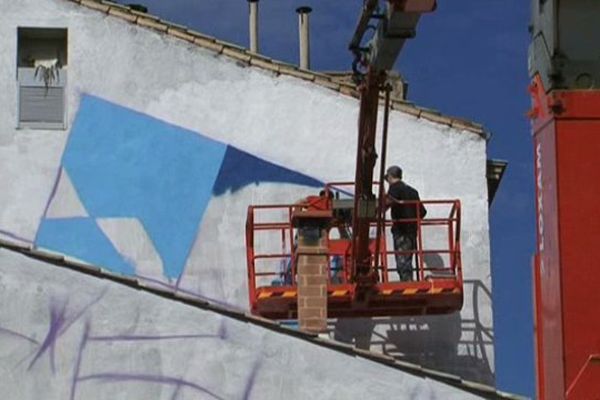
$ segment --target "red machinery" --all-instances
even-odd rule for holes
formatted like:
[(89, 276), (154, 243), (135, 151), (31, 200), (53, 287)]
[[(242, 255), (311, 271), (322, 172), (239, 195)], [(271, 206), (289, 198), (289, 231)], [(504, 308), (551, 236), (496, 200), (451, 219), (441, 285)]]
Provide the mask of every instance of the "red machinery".
[[(423, 201), (430, 214), (439, 216), (416, 220), (418, 228), (416, 280), (411, 282), (394, 281), (397, 276), (393, 258), (394, 250), (387, 247), (386, 235), (373, 235), (367, 242), (370, 256), (369, 267), (374, 271), (375, 283), (368, 287), (368, 299), (359, 301), (361, 290), (366, 290), (356, 280), (353, 258), (353, 237), (343, 233), (351, 230), (343, 212), (351, 208), (353, 200), (329, 198), (334, 189), (353, 184), (328, 184), (325, 189), (325, 196), (314, 196), (307, 198), (305, 202), (287, 205), (272, 205), (250, 206), (248, 210), (246, 238), (248, 262), (249, 295), (252, 312), (273, 319), (293, 319), (297, 317), (296, 253), (296, 231), (292, 219), (294, 209), (303, 208), (319, 212), (331, 212), (334, 216), (331, 220), (327, 240), (329, 279), (327, 287), (328, 295), (328, 316), (332, 318), (341, 317), (413, 315), (449, 313), (461, 308), (463, 299), (460, 248), (460, 204), (458, 200)], [(369, 225), (370, 231), (377, 231), (378, 221), (370, 221)], [(384, 220), (384, 227), (391, 228), (392, 221)], [(426, 243), (424, 232), (429, 232), (431, 240)], [(425, 263), (433, 258), (430, 266)], [(381, 261), (375, 265), (375, 258)]]
[[(311, 196), (299, 204), (250, 206), (247, 219), (246, 238), (250, 303), (252, 312), (268, 318), (283, 319), (297, 317), (298, 290), (296, 279), (297, 258), (301, 255), (296, 250), (297, 225), (295, 221), (297, 211), (301, 210), (324, 222), (328, 275), (327, 288), (327, 317), (342, 317), (440, 314), (460, 310), (463, 300), (463, 288), (460, 249), (460, 204), (458, 200), (425, 201), (430, 217), (412, 221), (418, 225), (418, 246), (414, 254), (417, 261), (416, 280), (409, 282), (395, 281), (389, 277), (398, 275), (388, 273), (389, 261), (397, 252), (388, 249), (389, 228), (392, 222), (385, 220), (384, 187), (374, 181), (374, 169), (377, 157), (375, 145), (377, 113), (382, 91), (386, 92), (381, 168), (379, 182), (383, 181), (389, 109), (389, 93), (386, 89), (386, 72), (392, 68), (406, 40), (415, 36), (415, 29), (421, 14), (435, 10), (435, 0), (388, 0), (386, 9), (381, 13), (378, 0), (366, 0), (350, 47), (356, 57), (353, 67), (356, 73), (362, 77), (355, 183), (327, 185), (322, 196)], [(360, 45), (373, 19), (379, 22), (369, 46)], [(340, 199), (339, 192), (352, 194), (350, 198)], [(373, 192), (373, 187), (378, 188), (378, 197)]]
[(532, 121), (535, 160), (538, 246), (534, 264), (535, 322), (538, 398), (543, 400), (554, 399), (600, 399), (600, 273), (598, 269), (600, 257), (600, 209), (597, 202), (600, 197), (600, 47), (600, 2), (580, 0), (533, 0), (532, 44), (530, 50), (530, 74), (533, 80), (530, 90), (533, 98)]

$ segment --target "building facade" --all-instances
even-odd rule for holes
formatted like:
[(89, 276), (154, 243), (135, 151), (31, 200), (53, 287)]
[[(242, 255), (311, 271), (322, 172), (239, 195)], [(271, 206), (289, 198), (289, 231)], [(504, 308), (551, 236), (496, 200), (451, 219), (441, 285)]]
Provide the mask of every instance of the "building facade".
[[(356, 88), (323, 74), (301, 70), (144, 14), (108, 2), (55, 0), (0, 1), (3, 11), (0, 20), (0, 182), (0, 238), (56, 252), (121, 274), (172, 287), (242, 310), (249, 308), (244, 233), (247, 205), (266, 203), (290, 203), (318, 191), (324, 182), (351, 180), (354, 173), (358, 104)], [(461, 313), (438, 317), (332, 321), (335, 339), (493, 385), (493, 341), (486, 163), (487, 136), (478, 125), (445, 116), (397, 101), (391, 113), (387, 160), (403, 167), (406, 180), (419, 190), (423, 199), (461, 199), (463, 214), (461, 238), (466, 298)], [(19, 331), (37, 328), (20, 321)], [(65, 289), (77, 293), (77, 285)]]

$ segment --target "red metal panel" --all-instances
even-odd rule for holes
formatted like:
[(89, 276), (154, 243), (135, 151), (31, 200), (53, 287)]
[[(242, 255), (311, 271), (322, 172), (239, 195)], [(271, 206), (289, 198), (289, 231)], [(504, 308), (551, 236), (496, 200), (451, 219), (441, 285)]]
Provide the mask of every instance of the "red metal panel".
[(534, 325), (535, 345), (535, 355), (536, 361), (535, 365), (536, 369), (537, 383), (536, 387), (537, 393), (537, 399), (546, 399), (544, 391), (545, 386), (544, 379), (544, 365), (542, 356), (543, 354), (543, 341), (542, 318), (541, 307), (542, 303), (541, 298), (540, 269), (540, 258), (537, 252), (533, 260), (533, 302), (535, 313)]
[(586, 363), (577, 376), (567, 391), (567, 399), (572, 400), (584, 399), (589, 400), (600, 400), (600, 381), (598, 378), (600, 375), (600, 354), (594, 354), (589, 357)]
[(542, 399), (596, 399), (599, 395), (597, 388), (600, 381), (600, 368), (587, 367), (591, 355), (600, 353), (600, 271), (598, 267), (600, 256), (600, 160), (600, 91), (555, 91), (545, 95), (538, 78), (532, 86), (534, 105), (532, 110), (535, 147), (539, 266), (536, 270), (536, 330), (538, 378), (538, 396)]
[[(561, 264), (562, 271), (565, 374), (566, 387), (570, 386), (589, 358), (590, 354), (600, 353), (600, 203), (600, 119), (562, 119), (557, 122), (556, 134), (558, 151), (558, 178), (560, 222)], [(600, 113), (600, 96), (597, 96), (595, 106), (596, 113)], [(590, 107), (590, 96), (586, 94), (583, 103)], [(591, 392), (586, 398), (593, 398)]]
[(565, 391), (563, 369), (563, 350), (561, 297), (560, 254), (558, 239), (559, 224), (556, 179), (556, 135), (554, 122), (550, 122), (534, 133), (534, 138), (537, 205), (539, 269), (539, 296), (541, 304), (537, 305), (538, 314), (535, 318), (539, 321), (538, 330), (539, 334), (543, 337), (538, 354), (542, 375), (538, 380), (546, 385), (540, 392), (544, 392), (547, 400), (562, 399)]

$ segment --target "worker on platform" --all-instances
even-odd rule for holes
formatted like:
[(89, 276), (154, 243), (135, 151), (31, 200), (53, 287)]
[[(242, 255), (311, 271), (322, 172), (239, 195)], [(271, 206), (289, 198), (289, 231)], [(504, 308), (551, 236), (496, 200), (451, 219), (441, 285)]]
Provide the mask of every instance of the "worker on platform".
[(412, 258), (416, 251), (417, 235), (417, 218), (424, 218), (427, 212), (420, 200), (418, 191), (404, 182), (402, 169), (395, 165), (388, 168), (385, 177), (385, 179), (389, 185), (386, 201), (386, 208), (391, 208), (391, 214), (393, 222), (392, 231), (395, 252), (404, 252), (401, 254), (395, 254), (397, 269), (401, 281), (411, 281), (413, 278)]

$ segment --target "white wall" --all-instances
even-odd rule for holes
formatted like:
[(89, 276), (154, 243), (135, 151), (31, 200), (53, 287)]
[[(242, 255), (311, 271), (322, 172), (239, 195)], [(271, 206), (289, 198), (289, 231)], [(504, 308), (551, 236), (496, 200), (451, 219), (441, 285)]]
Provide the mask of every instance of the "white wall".
[(131, 289), (32, 260), (0, 249), (0, 300), (5, 307), (0, 319), (0, 398), (7, 399), (180, 399), (300, 399), (379, 398), (414, 399), (415, 394), (430, 399), (469, 399), (478, 397), (441, 383), (403, 373), (379, 364), (313, 345), (307, 342)]
[[(0, 54), (3, 60), (0, 64), (0, 187), (0, 231), (28, 240), (33, 240), (56, 176), (68, 131), (16, 130), (16, 27), (67, 27), (69, 37), (69, 86), (68, 109), (69, 127), (76, 115), (81, 94), (91, 94), (235, 146), (269, 161), (326, 181), (353, 179), (358, 101), (308, 82), (240, 65), (228, 58), (62, 0), (0, 0)], [(377, 335), (356, 329), (363, 323), (345, 323), (339, 330), (367, 346), (399, 356), (404, 355), (428, 365), (490, 383), (493, 378), (493, 346), (484, 333), (492, 328), (491, 298), (479, 289), (491, 290), (488, 227), (487, 191), (485, 177), (486, 142), (479, 136), (422, 120), (396, 111), (391, 113), (388, 161), (402, 165), (407, 181), (418, 189), (424, 199), (460, 198), (463, 210), (462, 248), (465, 279), (472, 282), (466, 284), (465, 305), (460, 315), (423, 320), (385, 319), (375, 321)], [(290, 202), (307, 193), (305, 189), (262, 185), (249, 187), (212, 202), (205, 215), (182, 282), (183, 287), (238, 306), (247, 307), (247, 290), (243, 232), (246, 207), (251, 203), (278, 201)], [(424, 333), (409, 339), (402, 331), (416, 325)]]

